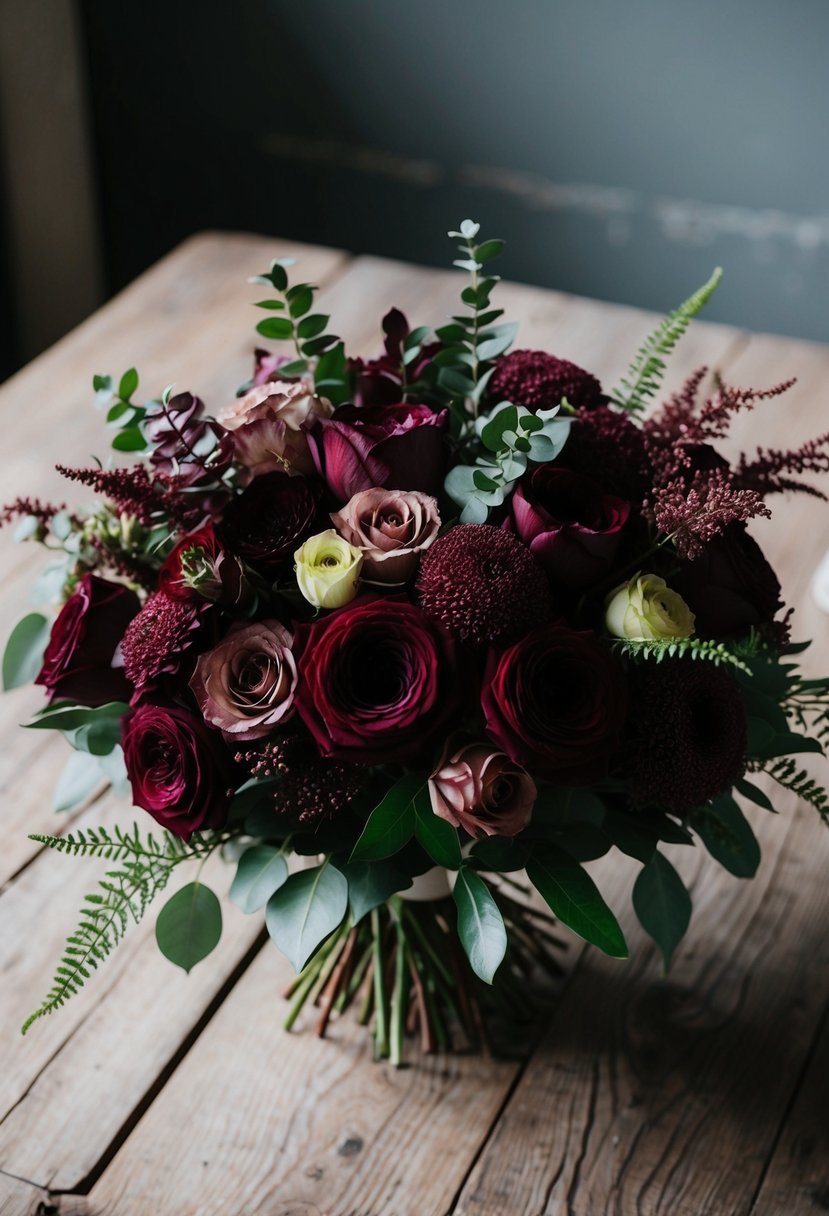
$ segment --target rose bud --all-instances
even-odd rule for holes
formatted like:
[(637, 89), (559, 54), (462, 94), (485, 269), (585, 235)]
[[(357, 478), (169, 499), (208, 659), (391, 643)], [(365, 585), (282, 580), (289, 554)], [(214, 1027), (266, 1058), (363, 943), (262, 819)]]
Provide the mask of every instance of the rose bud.
[(437, 494), (441, 486), (444, 460), (443, 437), (448, 421), (448, 410), (435, 411), (425, 405), (401, 403), (392, 405), (356, 406), (351, 404), (340, 406), (329, 419), (317, 418), (306, 425), (311, 452), (316, 466), (335, 498), (344, 504), (360, 491), (380, 486), (390, 489), (414, 489), (430, 495)]
[(144, 704), (122, 719), (121, 730), (124, 759), (135, 805), (147, 810), (161, 826), (186, 840), (195, 831), (220, 828), (225, 822), (233, 773), (230, 755), (220, 736), (192, 713), (182, 708)]
[(436, 499), (417, 491), (391, 491), (379, 488), (372, 488), (355, 494), (342, 510), (331, 515), (331, 519), (342, 537), (363, 554), (362, 577), (364, 581), (390, 586), (403, 584), (415, 573), (421, 553), (428, 549), (437, 536), (441, 523)]
[(622, 672), (604, 646), (591, 634), (553, 623), (540, 626), (504, 651), (491, 650), (484, 670), (482, 700), (488, 734), (513, 761), (528, 768), (534, 774), (565, 785), (591, 784), (606, 773), (618, 744), (626, 713), (626, 686)]
[(291, 477), (285, 472), (271, 472), (255, 478), (240, 496), (233, 499), (225, 511), (219, 531), (220, 538), (244, 561), (269, 575), (288, 564), (298, 545), (314, 532), (318, 519), (318, 510), (321, 488), (317, 483), (302, 477)]
[(169, 554), (159, 571), (158, 588), (170, 597), (176, 599), (192, 599), (200, 597), (225, 606), (242, 607), (250, 601), (252, 592), (242, 564), (236, 557), (225, 550), (216, 535), (213, 525), (208, 525), (184, 537)]
[(302, 594), (309, 603), (318, 608), (332, 609), (342, 607), (356, 596), (363, 559), (360, 550), (348, 543), (332, 528), (308, 539), (295, 554), (297, 584)]
[(190, 685), (205, 721), (235, 738), (246, 740), (262, 737), (272, 732), (275, 726), (288, 720), (293, 715), (293, 698), (297, 680), (296, 665), (291, 651), (292, 635), (282, 624), (273, 619), (249, 624), (235, 623), (217, 646), (199, 657)]
[(433, 813), (476, 838), (495, 835), (504, 837), (515, 836), (527, 826), (537, 794), (536, 785), (525, 769), (511, 760), (505, 753), (494, 750), (491, 745), (474, 743), (462, 747), (450, 754), (447, 748), (442, 760), (427, 782)]
[(587, 477), (556, 465), (547, 464), (535, 467), (518, 485), (511, 499), (511, 517), (514, 530), (553, 579), (572, 589), (582, 589), (599, 580), (610, 568), (616, 556), (624, 526), (629, 517), (630, 505), (621, 498), (604, 493), (599, 485)]
[(57, 697), (92, 707), (119, 700), (129, 700), (132, 690), (123, 670), (112, 666), (116, 650), (129, 624), (139, 611), (140, 603), (136, 594), (124, 586), (90, 574), (85, 574), (53, 623), (42, 667), (34, 682), (47, 688), (50, 701)]
[(635, 641), (689, 638), (694, 632), (695, 618), (682, 597), (668, 587), (661, 577), (650, 574), (637, 574), (627, 583), (620, 586), (606, 598), (605, 626), (613, 636)]
[(314, 417), (328, 417), (332, 411), (330, 403), (315, 396), (304, 382), (294, 383), (276, 380), (259, 385), (218, 412), (216, 420), (225, 430), (233, 432), (234, 457), (254, 476), (281, 468), (299, 475), (314, 473), (314, 463), (310, 454), (303, 424)]

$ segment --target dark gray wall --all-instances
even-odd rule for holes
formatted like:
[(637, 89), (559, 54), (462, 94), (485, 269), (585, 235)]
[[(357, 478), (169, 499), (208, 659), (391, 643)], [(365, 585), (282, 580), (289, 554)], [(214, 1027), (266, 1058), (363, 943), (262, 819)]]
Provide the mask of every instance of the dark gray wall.
[(500, 268), (509, 277), (662, 310), (676, 304), (722, 263), (727, 276), (707, 315), (747, 327), (827, 340), (829, 257), (829, 91), (829, 3), (825, 0), (526, 0), (296, 0), (181, 0), (122, 6), (107, 0), (84, 0), (93, 78), (107, 238), (114, 281), (128, 277), (187, 232), (204, 225), (243, 227), (440, 265), (449, 255), (444, 232), (468, 214), (510, 242)]

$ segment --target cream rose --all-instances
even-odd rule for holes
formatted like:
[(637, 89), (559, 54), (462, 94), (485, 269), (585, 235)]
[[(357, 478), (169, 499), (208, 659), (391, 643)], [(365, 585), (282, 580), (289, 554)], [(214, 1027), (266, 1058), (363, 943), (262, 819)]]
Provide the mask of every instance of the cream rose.
[(609, 594), (605, 606), (605, 625), (609, 632), (616, 637), (637, 641), (687, 638), (693, 634), (695, 626), (694, 615), (680, 595), (670, 589), (662, 578), (655, 575), (641, 573)]
[(294, 554), (297, 583), (304, 598), (315, 607), (329, 609), (338, 608), (351, 601), (357, 592), (363, 560), (360, 550), (348, 543), (332, 528), (309, 538)]
[(415, 573), (420, 556), (436, 539), (441, 523), (436, 499), (420, 491), (402, 491), (371, 488), (355, 494), (341, 510), (331, 515), (331, 519), (341, 536), (362, 553), (364, 561), (362, 574), (363, 580), (387, 586), (403, 584)]
[(278, 469), (300, 474), (313, 474), (314, 466), (302, 424), (315, 417), (328, 417), (334, 409), (329, 402), (315, 396), (304, 382), (271, 381), (253, 388), (246, 394), (217, 412), (216, 421), (234, 436), (234, 454), (253, 476)]
[(535, 783), (525, 769), (488, 744), (471, 743), (452, 752), (448, 748), (438, 767), (429, 779), (428, 787), (432, 808), (435, 814), (477, 838), (495, 835), (508, 837), (517, 835), (529, 822), (537, 794)]

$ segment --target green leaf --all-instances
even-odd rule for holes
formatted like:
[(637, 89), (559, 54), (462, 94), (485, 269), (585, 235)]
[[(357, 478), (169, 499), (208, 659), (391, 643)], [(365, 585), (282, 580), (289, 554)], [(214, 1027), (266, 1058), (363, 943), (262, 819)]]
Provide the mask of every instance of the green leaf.
[(423, 777), (418, 775), (407, 775), (395, 784), (371, 813), (349, 859), (355, 861), (381, 860), (399, 851), (414, 835), (416, 826), (415, 799), (425, 783)]
[(156, 940), (163, 955), (189, 973), (195, 965), (212, 952), (220, 940), (222, 929), (222, 915), (219, 901), (211, 889), (200, 882), (193, 882), (180, 889), (162, 908), (156, 923)]
[(618, 849), (622, 852), (646, 864), (654, 857), (657, 844), (657, 835), (649, 825), (644, 815), (637, 816), (620, 811), (608, 809), (602, 826)]
[(690, 921), (692, 906), (691, 898), (682, 880), (670, 862), (657, 851), (640, 872), (634, 885), (632, 896), (634, 909), (642, 926), (655, 942), (662, 953), (666, 971), (669, 966), (672, 955), (687, 930)]
[(338, 868), (347, 880), (352, 923), (356, 924), (369, 912), (383, 903), (393, 895), (412, 886), (412, 879), (396, 868), (391, 861), (382, 860), (369, 862), (349, 862)]
[(39, 712), (30, 722), (23, 725), (30, 729), (57, 729), (63, 731), (74, 730), (105, 719), (119, 719), (130, 709), (128, 704), (120, 702), (113, 702), (94, 708), (73, 705), (66, 702), (59, 702)]
[(518, 331), (518, 323), (508, 323), (486, 331), (483, 335), (476, 348), (477, 356), (481, 362), (493, 360), (505, 352), (511, 345)]
[(104, 775), (96, 757), (81, 751), (73, 751), (63, 769), (53, 792), (53, 809), (57, 812), (67, 812), (82, 804), (104, 781)]
[(92, 384), (93, 390), (97, 393), (106, 393), (111, 391), (112, 387), (112, 378), (108, 375), (94, 374)]
[(503, 837), (491, 836), (477, 841), (472, 848), (470, 856), (483, 870), (500, 873), (508, 873), (524, 869), (529, 855), (529, 847), (525, 842)]
[(283, 317), (268, 317), (256, 324), (256, 330), (259, 334), (268, 339), (279, 340), (290, 339), (293, 333), (293, 324), (290, 319)]
[(21, 619), (14, 627), (6, 645), (2, 662), (3, 689), (8, 691), (34, 681), (42, 666), (44, 652), (49, 640), (51, 627), (47, 618), (39, 613), (32, 613)]
[(491, 239), (484, 242), (475, 249), (475, 256), (478, 262), (481, 263), (488, 261), (500, 255), (504, 247), (504, 241), (497, 239)]
[(331, 334), (327, 334), (303, 342), (301, 347), (303, 354), (309, 357), (314, 357), (324, 352), (338, 342), (337, 336)]
[(291, 317), (296, 318), (303, 317), (309, 310), (313, 303), (313, 289), (308, 285), (299, 285), (287, 292), (287, 296), (289, 303), (289, 309)]
[(118, 390), (118, 395), (124, 402), (129, 400), (138, 387), (139, 381), (137, 370), (134, 367), (127, 370), (120, 379)]
[(445, 367), (440, 370), (438, 377), (438, 384), (452, 394), (463, 397), (468, 396), (473, 390), (475, 386), (472, 379), (454, 367)]
[(268, 845), (256, 845), (245, 850), (239, 858), (236, 872), (230, 890), (230, 900), (246, 914), (254, 913), (266, 905), (269, 899), (286, 880), (288, 876), (288, 867), (284, 856), (280, 850)]
[(711, 856), (733, 875), (742, 878), (752, 878), (755, 874), (761, 858), (760, 847), (752, 829), (735, 800), (728, 794), (718, 796), (709, 806), (698, 808), (690, 817), (690, 824), (697, 832)]
[(575, 932), (613, 957), (628, 958), (628, 949), (621, 929), (614, 915), (601, 896), (593, 881), (575, 859), (561, 849), (549, 844), (539, 844), (527, 864), (528, 878), (556, 916)]
[(736, 790), (746, 798), (757, 805), (773, 813), (777, 813), (776, 809), (769, 798), (763, 790), (748, 781), (744, 779), (738, 779), (735, 783)]
[(415, 800), (415, 835), (417, 840), (435, 863), (447, 869), (456, 870), (460, 868), (462, 859), (457, 829), (434, 813), (426, 786)]
[(133, 452), (145, 450), (148, 446), (145, 438), (140, 428), (134, 425), (130, 425), (120, 430), (114, 437), (112, 441), (112, 449), (122, 452)]
[(507, 936), (502, 915), (488, 885), (472, 870), (464, 867), (459, 871), (453, 893), (458, 915), (458, 935), (473, 971), (484, 982), (490, 984), (505, 955), (507, 946)]
[(129, 403), (121, 401), (117, 401), (108, 411), (106, 417), (107, 423), (113, 423), (129, 415), (126, 421), (131, 422), (135, 420), (136, 416), (140, 416), (141, 412)]
[(297, 327), (297, 334), (302, 340), (315, 338), (323, 333), (330, 319), (329, 315), (314, 314), (305, 317), (300, 321)]
[(266, 925), (271, 938), (297, 971), (301, 970), (319, 944), (341, 924), (348, 908), (348, 885), (345, 877), (327, 862), (320, 866), (291, 875), (268, 901), (266, 912)]
[(276, 299), (265, 299), (255, 303), (254, 306), (258, 308), (270, 311), (282, 311), (286, 308), (284, 302)]

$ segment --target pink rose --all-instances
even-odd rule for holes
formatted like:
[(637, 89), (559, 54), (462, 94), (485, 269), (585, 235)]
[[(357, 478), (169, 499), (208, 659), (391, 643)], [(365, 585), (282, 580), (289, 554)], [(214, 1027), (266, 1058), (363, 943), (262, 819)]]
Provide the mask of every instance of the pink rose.
[(190, 686), (206, 721), (234, 738), (247, 740), (262, 737), (272, 732), (275, 726), (288, 720), (293, 715), (293, 699), (297, 681), (296, 663), (291, 652), (292, 636), (280, 622), (270, 620), (248, 624), (236, 623), (217, 646), (199, 658)]
[(474, 837), (493, 836), (512, 837), (522, 831), (529, 822), (537, 794), (536, 785), (525, 769), (511, 760), (505, 753), (492, 750), (492, 745), (473, 743), (461, 747), (452, 753), (447, 749), (438, 767), (429, 779), (428, 786), (432, 808), (435, 814)]
[(363, 554), (362, 580), (383, 585), (402, 585), (413, 575), (417, 567), (420, 553), (428, 549), (437, 536), (441, 523), (436, 499), (419, 491), (398, 491), (370, 488), (354, 495), (342, 510), (331, 515), (331, 520), (342, 537)]
[(216, 421), (226, 430), (233, 433), (234, 456), (253, 476), (280, 469), (299, 474), (310, 474), (315, 470), (302, 424), (316, 417), (327, 418), (333, 410), (329, 403), (313, 395), (307, 384), (276, 380), (258, 385), (217, 413)]

